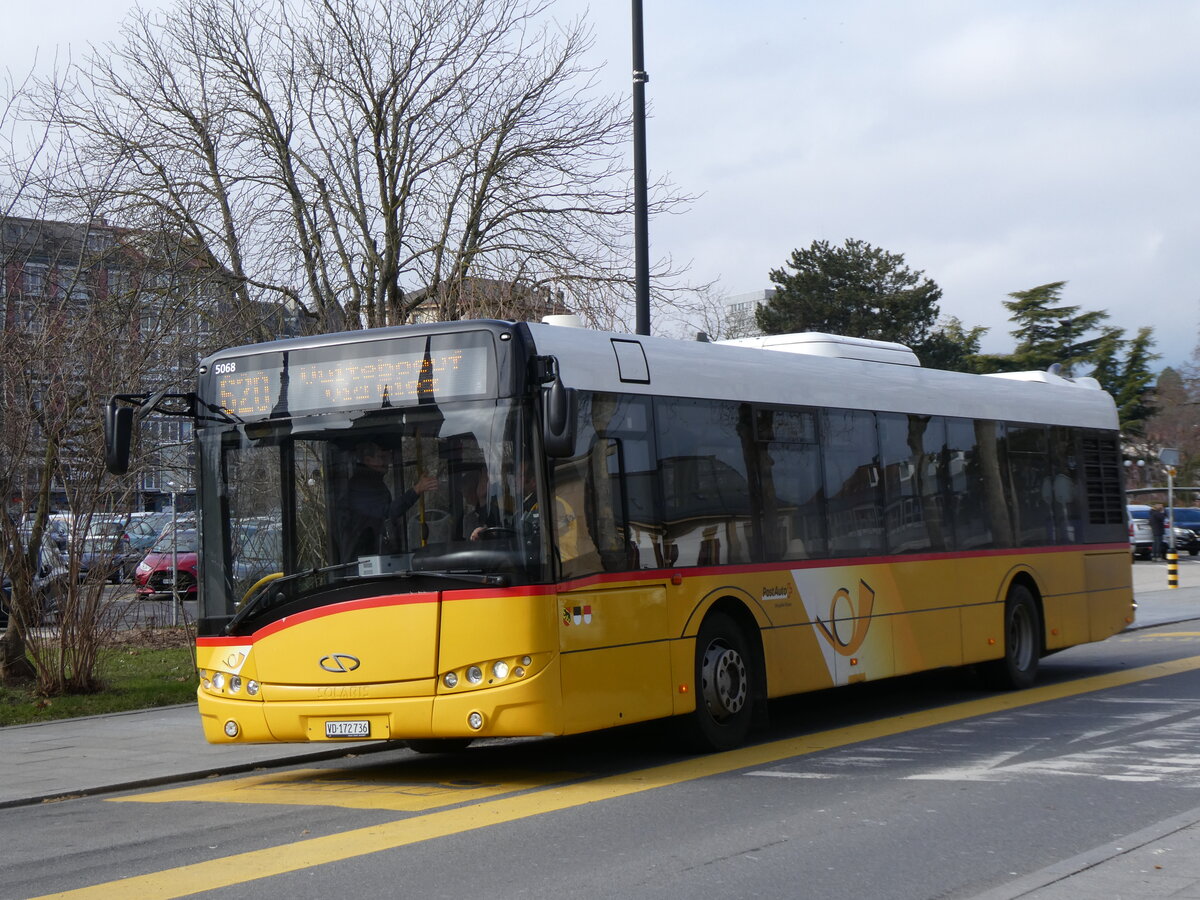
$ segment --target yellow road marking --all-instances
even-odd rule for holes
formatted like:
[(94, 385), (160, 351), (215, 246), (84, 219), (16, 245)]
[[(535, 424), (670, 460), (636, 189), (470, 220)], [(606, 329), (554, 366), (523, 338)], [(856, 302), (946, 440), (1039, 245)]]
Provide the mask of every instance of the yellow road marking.
[(529, 773), (525, 772), (497, 773), (486, 782), (463, 778), (461, 773), (427, 773), (420, 779), (389, 779), (382, 776), (366, 779), (354, 771), (305, 769), (191, 786), (111, 799), (117, 802), (155, 803), (189, 801), (325, 806), (417, 812), (543, 787), (581, 777), (579, 773)]
[(202, 893), (403, 846), (597, 802), (620, 798), (659, 788), (900, 733), (1200, 669), (1200, 655), (1183, 659), (985, 698), (659, 766), (476, 804), (198, 863), (41, 897), (95, 900), (136, 897), (140, 900), (165, 900)]
[(1170, 632), (1166, 633), (1159, 633), (1140, 635), (1138, 639), (1145, 640), (1152, 640), (1164, 638), (1195, 637), (1200, 637), (1200, 632)]

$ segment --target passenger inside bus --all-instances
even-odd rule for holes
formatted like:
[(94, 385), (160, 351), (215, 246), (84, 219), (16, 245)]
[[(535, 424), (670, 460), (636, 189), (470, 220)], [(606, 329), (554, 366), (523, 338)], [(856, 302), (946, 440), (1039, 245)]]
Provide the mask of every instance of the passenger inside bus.
[(387, 480), (392, 455), (375, 441), (363, 441), (355, 446), (355, 469), (348, 482), (339, 537), (341, 561), (349, 561), (359, 557), (398, 551), (399, 520), (406, 511), (418, 502), (422, 495), (437, 488), (438, 480), (432, 473), (421, 474), (417, 481), (394, 501)]
[(499, 527), (501, 523), (498, 505), (494, 499), (489, 497), (489, 483), (486, 469), (482, 466), (475, 466), (466, 469), (461, 473), (460, 486), (462, 501), (462, 508), (455, 530), (455, 537), (464, 540), (479, 541), (485, 534), (487, 529)]

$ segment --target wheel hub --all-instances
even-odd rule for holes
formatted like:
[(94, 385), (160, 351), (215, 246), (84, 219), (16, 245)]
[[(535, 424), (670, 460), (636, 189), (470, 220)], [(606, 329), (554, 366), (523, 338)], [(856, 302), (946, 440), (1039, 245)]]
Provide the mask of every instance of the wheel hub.
[(702, 691), (705, 702), (714, 719), (721, 720), (737, 714), (747, 701), (747, 677), (745, 661), (736, 650), (719, 644), (712, 644), (705, 653), (702, 668)]

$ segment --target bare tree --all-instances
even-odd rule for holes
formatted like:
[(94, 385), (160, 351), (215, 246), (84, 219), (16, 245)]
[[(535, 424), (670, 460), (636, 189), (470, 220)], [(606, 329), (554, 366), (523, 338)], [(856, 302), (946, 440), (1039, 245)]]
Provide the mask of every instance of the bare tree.
[[(0, 680), (35, 678), (44, 694), (89, 690), (98, 686), (99, 647), (116, 623), (102, 565), (86, 573), (82, 565), (89, 527), (100, 516), (126, 513), (133, 507), (135, 478), (115, 483), (104, 471), (99, 409), (105, 397), (134, 385), (152, 387), (193, 376), (199, 337), (209, 332), (197, 320), (215, 312), (202, 263), (178, 234), (111, 227), (99, 216), (109, 180), (81, 184), (74, 146), (49, 117), (32, 121), (25, 118), (32, 102), (28, 83), (18, 85), (6, 83), (0, 108), (0, 486), (7, 507), (0, 519), (0, 568), (8, 582), (9, 625), (0, 641)], [(63, 555), (46, 538), (48, 518), (56, 508), (67, 512), (76, 534)]]
[[(70, 79), (42, 85), (43, 114), (82, 137), (78, 158), (91, 173), (116, 173), (106, 208), (122, 223), (168, 222), (206, 255), (210, 270), (221, 273), (243, 311), (256, 299), (286, 299), (300, 309), (314, 331), (403, 323), (429, 296), (438, 298), (438, 319), (453, 319), (474, 312), (462, 289), (474, 277), (566, 292), (577, 311), (599, 324), (615, 321), (630, 284), (627, 234), (632, 202), (623, 156), (630, 122), (621, 99), (598, 95), (583, 60), (591, 35), (579, 20), (560, 27), (549, 21), (543, 0), (199, 0), (159, 13), (137, 10), (125, 24), (123, 40), (72, 71)], [(668, 210), (683, 200), (658, 183), (653, 209)], [(656, 274), (669, 282), (669, 263)]]

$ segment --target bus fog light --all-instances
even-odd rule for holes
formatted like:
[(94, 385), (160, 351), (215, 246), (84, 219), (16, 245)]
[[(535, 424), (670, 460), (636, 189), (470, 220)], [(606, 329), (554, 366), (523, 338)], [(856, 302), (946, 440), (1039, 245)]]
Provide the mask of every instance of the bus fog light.
[(469, 666), (466, 672), (467, 681), (471, 684), (476, 685), (481, 683), (483, 677), (481, 669), (477, 666)]
[(240, 676), (234, 675), (229, 678), (229, 688), (232, 693), (239, 693), (242, 687), (242, 680)]
[(458, 677), (456, 673), (452, 672), (449, 672), (444, 675), (443, 680), (445, 687), (450, 688), (456, 687), (458, 683)]
[(258, 682), (254, 680), (251, 680), (246, 683), (246, 691), (249, 696), (257, 696), (261, 687)]
[(227, 736), (231, 738), (236, 738), (240, 732), (240, 728), (236, 721), (232, 720), (228, 720), (224, 725), (224, 731)]
[(469, 727), (473, 730), (480, 730), (483, 726), (483, 716), (478, 712), (473, 712), (469, 714), (467, 722)]
[(225, 674), (221, 672), (215, 672), (212, 677), (211, 682), (214, 689), (219, 691), (223, 689), (226, 681)]
[(493, 664), (493, 674), (496, 679), (502, 680), (508, 677), (509, 671), (509, 667), (507, 663), (503, 661), (498, 661)]

